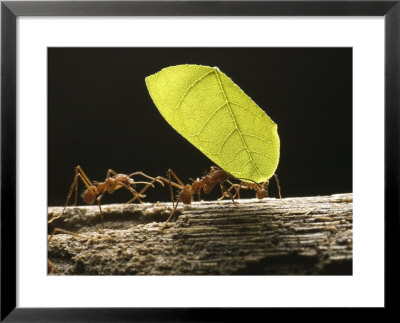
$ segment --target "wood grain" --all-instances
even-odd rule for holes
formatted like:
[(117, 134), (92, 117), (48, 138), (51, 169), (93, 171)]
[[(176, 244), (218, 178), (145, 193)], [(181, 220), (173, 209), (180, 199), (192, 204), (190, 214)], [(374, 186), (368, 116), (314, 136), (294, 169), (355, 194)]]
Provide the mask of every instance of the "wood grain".
[(189, 207), (180, 206), (177, 218), (169, 224), (163, 224), (171, 211), (172, 203), (119, 204), (104, 205), (105, 229), (101, 225), (98, 206), (69, 207), (62, 217), (57, 217), (61, 214), (62, 208), (56, 207), (48, 207), (49, 218), (56, 218), (48, 226), (49, 234), (57, 227), (80, 235), (56, 234), (49, 243), (48, 256), (53, 265), (51, 274), (58, 275), (352, 275), (352, 193), (338, 195), (276, 199), (270, 198), (261, 200), (253, 199), (240, 199), (237, 205), (229, 201), (195, 202)]

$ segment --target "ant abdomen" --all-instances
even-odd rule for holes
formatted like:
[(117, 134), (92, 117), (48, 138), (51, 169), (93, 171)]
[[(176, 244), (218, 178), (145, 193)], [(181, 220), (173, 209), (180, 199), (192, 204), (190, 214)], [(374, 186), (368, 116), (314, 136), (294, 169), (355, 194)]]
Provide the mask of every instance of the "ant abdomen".
[(180, 197), (179, 197), (181, 201), (185, 204), (191, 204), (192, 200), (192, 189), (190, 185), (186, 185), (182, 191), (181, 190)]
[(82, 194), (82, 199), (88, 204), (93, 204), (95, 200), (97, 191), (96, 186), (89, 186)]

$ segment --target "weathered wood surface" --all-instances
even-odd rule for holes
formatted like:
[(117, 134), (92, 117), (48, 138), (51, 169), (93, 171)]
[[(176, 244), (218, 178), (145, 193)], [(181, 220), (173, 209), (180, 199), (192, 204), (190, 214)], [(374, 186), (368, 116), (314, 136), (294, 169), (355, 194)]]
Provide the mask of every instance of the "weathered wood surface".
[[(237, 207), (231, 201), (195, 202), (189, 207), (179, 207), (179, 217), (165, 226), (163, 222), (170, 215), (171, 203), (115, 205), (104, 205), (105, 229), (101, 227), (98, 206), (69, 207), (63, 215), (48, 225), (49, 234), (55, 228), (70, 230), (81, 235), (55, 234), (49, 244), (48, 250), (49, 260), (53, 263), (52, 274), (59, 275), (320, 275), (327, 274), (352, 275), (352, 194), (339, 194), (328, 196), (258, 200), (254, 199), (239, 200)], [(61, 214), (62, 208), (49, 207), (49, 218)]]

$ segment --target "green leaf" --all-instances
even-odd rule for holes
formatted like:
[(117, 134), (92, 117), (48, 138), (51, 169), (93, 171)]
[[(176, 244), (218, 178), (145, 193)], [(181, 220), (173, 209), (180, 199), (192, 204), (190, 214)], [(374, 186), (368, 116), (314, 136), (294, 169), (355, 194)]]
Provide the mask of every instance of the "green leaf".
[(228, 77), (216, 67), (212, 67), (196, 65), (180, 65), (165, 68), (159, 72), (147, 77), (145, 81), (151, 97), (162, 115), (173, 128), (220, 167), (238, 179), (250, 180), (260, 183), (265, 181), (273, 175), (278, 165), (280, 144), (276, 124)]

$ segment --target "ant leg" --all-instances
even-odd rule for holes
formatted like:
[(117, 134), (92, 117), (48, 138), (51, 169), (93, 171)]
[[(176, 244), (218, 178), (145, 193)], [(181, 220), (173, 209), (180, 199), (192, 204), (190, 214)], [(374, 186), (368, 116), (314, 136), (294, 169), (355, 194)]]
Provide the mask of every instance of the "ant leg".
[(77, 201), (78, 185), (78, 178), (80, 178), (85, 185), (86, 187), (93, 186), (92, 182), (90, 180), (84, 172), (82, 168), (79, 165), (75, 167), (75, 174), (74, 181), (72, 185), (69, 193), (67, 199), (63, 212), (65, 211), (65, 207), (66, 207), (68, 203), (73, 191), (75, 191), (75, 195), (74, 204), (72, 205), (76, 205)]
[(222, 197), (218, 198), (218, 200), (222, 200), (223, 198), (227, 196), (227, 192), (228, 192), (222, 184), (223, 183), (219, 183), (221, 190), (222, 195), (220, 196)]
[(218, 200), (221, 200), (229, 194), (229, 197), (233, 197), (232, 196), (230, 193), (230, 191), (228, 191), (222, 183), (219, 183), (222, 195), (221, 196)]
[[(139, 196), (144, 194), (144, 192), (151, 186), (153, 189), (154, 187), (154, 183), (156, 182), (160, 184), (162, 186), (164, 186), (164, 184), (158, 175), (156, 178), (154, 178), (146, 174), (141, 171), (137, 171), (139, 172), (135, 172), (128, 175), (128, 179), (129, 178), (136, 175), (140, 175), (146, 178), (151, 180), (151, 182), (135, 182), (135, 184), (145, 184), (146, 186), (142, 188), (142, 189), (139, 193), (138, 192)], [(137, 198), (135, 197), (128, 202), (126, 203), (128, 204), (132, 202)], [(140, 200), (140, 197), (139, 200), (142, 204), (144, 202)]]
[(78, 165), (76, 168), (76, 174), (80, 177), (82, 181), (88, 189), (91, 186), (93, 186), (93, 183), (91, 181), (80, 166)]
[[(168, 179), (164, 178), (165, 177), (158, 176), (157, 178), (167, 183), (168, 183), (170, 191), (171, 203), (172, 201), (173, 208), (170, 214), (170, 215), (165, 223), (166, 223), (172, 218), (176, 211), (180, 200), (180, 193), (179, 193), (176, 204), (175, 203), (173, 191), (172, 186), (173, 186), (181, 190), (183, 190), (185, 186), (181, 180), (179, 178), (172, 170), (173, 169), (169, 169), (167, 173), (168, 175)], [(171, 179), (171, 174), (176, 179), (178, 183), (173, 182)]]
[(237, 203), (234, 199), (235, 196), (231, 194), (231, 192), (225, 188), (225, 186), (221, 183), (219, 183), (221, 189), (222, 195), (218, 200), (222, 200), (225, 196), (227, 196), (231, 198), (233, 203), (236, 205), (237, 205)]
[[(165, 227), (165, 224), (169, 222), (173, 216), (174, 216), (177, 209), (177, 207), (179, 203), (180, 198), (180, 194), (179, 193), (178, 198), (176, 203), (174, 206), (174, 201), (173, 204), (173, 209), (170, 214), (168, 218), (164, 223), (163, 227)], [(172, 201), (173, 201), (173, 197), (172, 196)], [(172, 187), (171, 190), (172, 192)]]
[(228, 189), (227, 192), (229, 192), (229, 194), (232, 189), (235, 189), (236, 192), (235, 193), (233, 196), (235, 199), (236, 195), (239, 200), (240, 198), (240, 194), (241, 184), (235, 184), (228, 180), (226, 181), (231, 185)]
[(93, 186), (92, 182), (90, 180), (86, 175), (81, 167), (79, 165), (75, 167), (75, 173), (74, 180), (70, 188), (62, 213), (58, 216), (54, 216), (47, 222), (49, 223), (53, 222), (56, 219), (63, 215), (65, 211), (73, 192), (75, 191), (75, 195), (74, 204), (72, 205), (76, 205), (77, 200), (78, 186), (78, 179), (80, 178), (85, 185), (86, 187)]
[(173, 209), (170, 214), (170, 215), (166, 221), (165, 223), (169, 222), (171, 218), (172, 218), (175, 213), (177, 209), (177, 207), (179, 203), (180, 197), (180, 193), (179, 193), (176, 204), (174, 202), (174, 197), (171, 182), (172, 184), (171, 177), (171, 172), (178, 181), (179, 182), (181, 182), (174, 173), (171, 169), (168, 170), (169, 184), (170, 192), (171, 196), (171, 200), (173, 205)]
[[(172, 187), (171, 182), (172, 184), (171, 177), (171, 171), (174, 174), (172, 170), (170, 168), (168, 171), (168, 184), (169, 184), (171, 200), (173, 205), (173, 210), (170, 215), (167, 221), (168, 222), (175, 210), (176, 209), (174, 201), (174, 196)], [(179, 201), (179, 197), (177, 202), (178, 203)], [(180, 182), (179, 178), (178, 181), (179, 182)]]
[[(85, 185), (86, 187), (93, 186), (93, 184), (89, 178), (87, 176), (81, 167), (79, 165), (75, 167), (75, 174), (76, 182), (74, 178), (75, 186), (75, 196), (73, 205), (75, 206), (77, 203), (78, 188), (78, 184), (77, 177), (80, 177), (82, 181)], [(69, 198), (67, 198), (67, 204), (69, 200)], [(71, 190), (72, 192), (72, 188), (71, 186)]]
[(122, 182), (119, 182), (118, 185), (125, 188), (131, 192), (134, 197), (125, 204), (128, 204), (132, 202), (137, 199), (139, 199), (139, 200), (142, 204), (144, 202), (140, 199), (145, 197), (146, 197), (146, 195), (142, 195), (136, 192), (133, 188), (126, 184)]
[(281, 191), (280, 182), (277, 174), (274, 174), (274, 176), (277, 186), (280, 199), (282, 199)]
[[(130, 183), (130, 185), (135, 185), (137, 184), (146, 185), (146, 190), (150, 187), (154, 188), (155, 187), (153, 183), (154, 182), (139, 181), (137, 182)], [(116, 185), (114, 183), (113, 192), (123, 187), (125, 187), (122, 182), (118, 180)]]
[(165, 222), (164, 224), (168, 223), (173, 216), (174, 216), (177, 209), (177, 207), (179, 203), (179, 197), (172, 211), (171, 212), (170, 216), (168, 218)]
[[(147, 196), (142, 194), (151, 186), (153, 187), (155, 186), (151, 183), (143, 182), (135, 182), (135, 184), (142, 184), (146, 183), (147, 184), (138, 194), (134, 189), (126, 187), (129, 191), (130, 190), (133, 196), (129, 201), (124, 204), (129, 204), (138, 199), (140, 203), (145, 203), (140, 199), (145, 197)], [(125, 187), (124, 185), (123, 187)]]
[(139, 172), (135, 172), (128, 175), (129, 179), (131, 176), (140, 175), (148, 179), (152, 180), (152, 185), (155, 182), (157, 182), (163, 186), (164, 186), (164, 184), (158, 177), (154, 178), (146, 174), (141, 171), (137, 171)]
[[(74, 180), (70, 188), (69, 192), (67, 196), (66, 202), (65, 204), (62, 212), (61, 215), (63, 215), (70, 199), (73, 192), (74, 190), (75, 192), (75, 198), (74, 205), (76, 205), (78, 185), (78, 178), (80, 177), (78, 172), (76, 172), (74, 178)], [(51, 221), (54, 219), (52, 218), (50, 221)]]
[(236, 191), (235, 196), (237, 194), (239, 200), (240, 198), (240, 190), (242, 186), (240, 185), (242, 184), (238, 184), (239, 187), (237, 189), (237, 184), (235, 184)]
[[(171, 200), (173, 204), (173, 208), (174, 206), (174, 200), (172, 186), (173, 186), (181, 190), (183, 190), (184, 186), (185, 186), (183, 183), (172, 170), (173, 169), (169, 169), (167, 173), (168, 175), (168, 179), (165, 178), (160, 176), (157, 176), (157, 178), (163, 181), (169, 185), (171, 196)], [(178, 182), (178, 183), (173, 182), (171, 179), (171, 174), (173, 175)]]
[[(171, 185), (182, 190), (183, 189), (185, 185), (173, 171), (172, 169), (168, 169), (167, 173), (169, 178), (170, 179), (163, 178), (165, 177), (157, 176), (158, 179), (163, 181), (171, 186)], [(172, 174), (178, 183), (172, 182), (171, 178), (171, 174)]]
[(97, 199), (96, 198), (98, 206), (100, 211), (102, 226), (103, 230), (104, 228), (104, 217), (101, 207), (101, 200), (104, 195), (104, 193), (100, 195), (99, 195)]
[(183, 189), (184, 185), (181, 185), (177, 183), (171, 181), (171, 182), (167, 179), (163, 177), (159, 176), (157, 176), (157, 178), (170, 185), (175, 187), (179, 189)]
[[(76, 179), (75, 184), (74, 192), (75, 191), (74, 201), (73, 205), (75, 206), (77, 205), (78, 195), (78, 182)], [(65, 210), (65, 206), (64, 208), (63, 212)], [(72, 190), (72, 187), (71, 188)]]
[[(153, 187), (154, 187), (154, 183), (156, 182), (160, 183), (164, 188), (164, 183), (157, 177), (153, 179), (151, 183), (147, 183), (148, 184), (144, 187), (142, 189), (138, 194), (141, 195), (143, 195), (150, 186)], [(135, 182), (136, 184), (139, 183), (145, 183), (147, 182)]]
[(185, 185), (178, 177), (173, 171), (172, 169), (169, 169), (168, 172), (170, 178), (171, 173), (180, 185), (185, 186)]
[(124, 187), (128, 189), (132, 193), (133, 197), (127, 202), (124, 204), (129, 204), (138, 199), (140, 203), (145, 203), (140, 199), (145, 197), (147, 196), (143, 194), (150, 186), (153, 187), (154, 187), (153, 183), (145, 182), (135, 182), (135, 184), (146, 184), (146, 186), (142, 188), (142, 190), (138, 193), (132, 188), (128, 186), (127, 188), (125, 185), (120, 184), (121, 186), (117, 188)]

